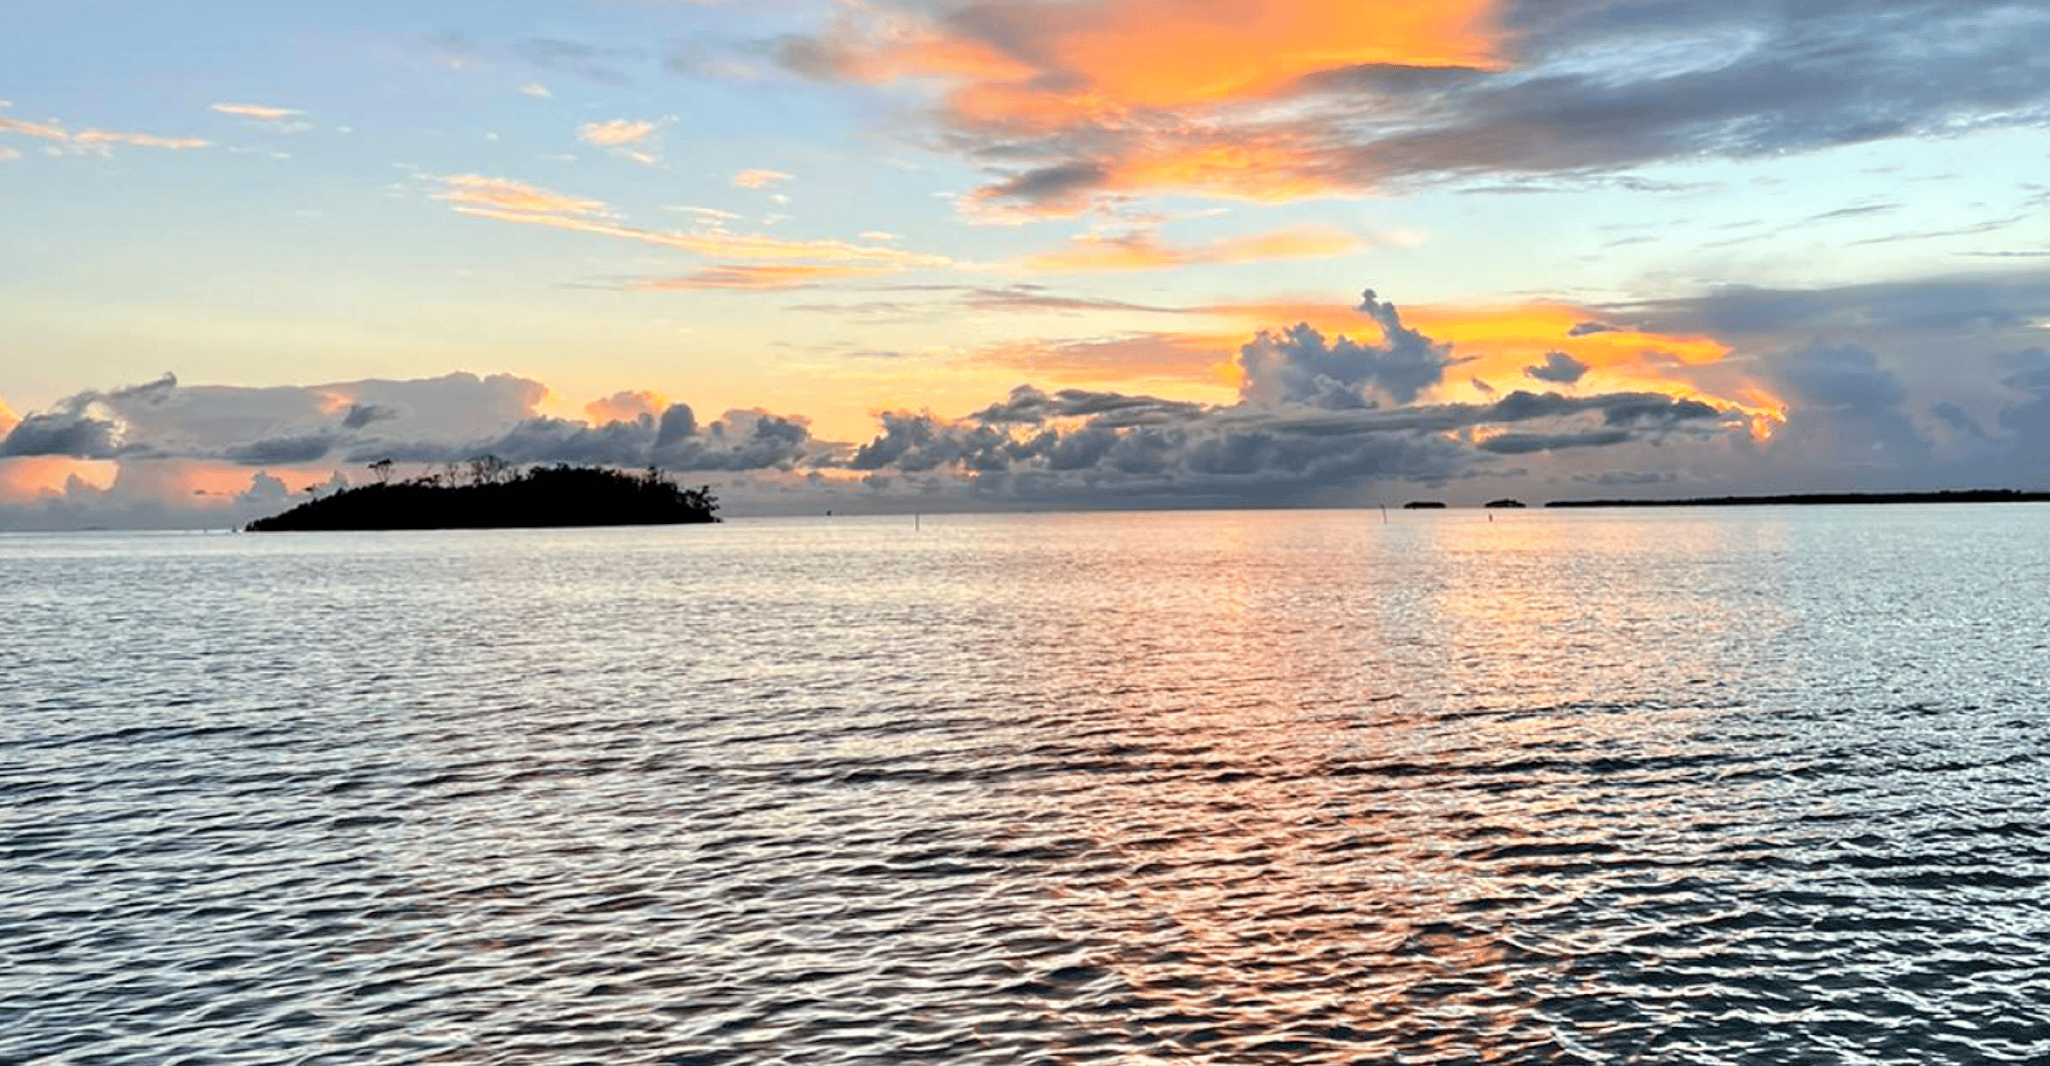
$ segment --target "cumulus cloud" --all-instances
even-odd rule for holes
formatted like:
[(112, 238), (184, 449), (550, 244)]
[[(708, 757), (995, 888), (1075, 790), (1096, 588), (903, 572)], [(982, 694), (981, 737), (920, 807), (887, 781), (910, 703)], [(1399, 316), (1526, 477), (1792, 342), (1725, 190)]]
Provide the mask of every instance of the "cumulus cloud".
[(122, 433), (119, 424), (109, 419), (97, 418), (81, 413), (60, 414), (32, 414), (16, 423), (0, 445), (0, 456), (65, 456), (87, 459), (109, 459), (122, 452)]
[(1264, 331), (1240, 350), (1239, 364), (1244, 374), (1246, 400), (1255, 404), (1297, 403), (1329, 408), (1370, 407), (1378, 395), (1399, 404), (1412, 402), (1424, 390), (1438, 383), (1451, 362), (1450, 349), (1403, 325), (1395, 306), (1378, 300), (1373, 290), (1365, 291), (1360, 307), (1383, 329), (1380, 344), (1356, 342), (1344, 336), (1329, 340), (1307, 324), (1299, 324), (1279, 334)]
[(151, 382), (106, 391), (87, 390), (61, 400), (52, 411), (32, 413), (15, 421), (0, 444), (0, 457), (62, 456), (81, 459), (108, 459), (146, 449), (146, 445), (129, 440), (130, 416), (162, 403), (177, 384), (175, 376), (167, 374)]

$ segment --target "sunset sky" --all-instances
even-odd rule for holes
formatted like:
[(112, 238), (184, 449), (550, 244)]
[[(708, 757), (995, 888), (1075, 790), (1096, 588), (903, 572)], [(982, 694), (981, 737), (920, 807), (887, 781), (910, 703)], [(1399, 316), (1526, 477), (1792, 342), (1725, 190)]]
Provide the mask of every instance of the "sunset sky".
[(526, 0), (256, 4), (69, 0), (10, 5), (0, 66), (0, 528), (226, 525), (390, 456), (406, 471), (489, 451), (518, 462), (654, 463), (718, 486), (730, 515), (963, 507), (1370, 505), (1405, 500), (2050, 485), (2050, 8), (2041, 3), (1242, 0)]

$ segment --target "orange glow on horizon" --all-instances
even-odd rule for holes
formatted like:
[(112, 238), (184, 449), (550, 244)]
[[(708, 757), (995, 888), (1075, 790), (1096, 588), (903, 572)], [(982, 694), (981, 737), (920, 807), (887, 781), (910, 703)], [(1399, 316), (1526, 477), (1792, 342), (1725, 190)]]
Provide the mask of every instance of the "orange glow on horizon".
[(24, 501), (47, 495), (63, 495), (72, 477), (96, 489), (105, 490), (113, 484), (119, 465), (112, 461), (76, 459), (64, 456), (30, 456), (0, 459), (0, 501)]

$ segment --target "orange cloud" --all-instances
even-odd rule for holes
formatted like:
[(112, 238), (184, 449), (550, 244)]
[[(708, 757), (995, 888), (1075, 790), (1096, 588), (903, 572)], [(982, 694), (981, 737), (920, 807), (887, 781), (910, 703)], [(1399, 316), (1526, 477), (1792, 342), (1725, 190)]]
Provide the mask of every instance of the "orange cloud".
[(176, 150), (210, 147), (211, 142), (202, 139), (161, 137), (154, 134), (121, 132), (90, 128), (74, 134), (55, 123), (38, 123), (0, 117), (0, 133), (12, 133), (65, 143), (77, 150), (105, 150), (107, 145), (120, 144)]
[(1205, 0), (1073, 0), (1058, 4), (984, 5), (973, 17), (928, 23), (868, 6), (861, 31), (846, 23), (785, 59), (801, 69), (875, 81), (910, 75), (935, 75), (963, 82), (969, 112), (991, 117), (1058, 106), (1069, 111), (1144, 108), (1169, 109), (1262, 96), (1313, 72), (1361, 64), (1478, 65), (1492, 62), (1498, 43), (1493, 0)]
[(631, 422), (643, 416), (658, 417), (669, 405), (664, 396), (651, 390), (623, 390), (608, 397), (593, 401), (582, 409), (594, 426), (614, 421)]
[(888, 267), (830, 264), (777, 263), (773, 264), (725, 264), (712, 266), (696, 274), (680, 277), (652, 279), (637, 283), (631, 287), (646, 290), (780, 290), (804, 287), (822, 280), (875, 276), (891, 272)]
[(539, 213), (579, 216), (608, 216), (612, 213), (599, 201), (561, 195), (513, 180), (472, 175), (454, 175), (440, 179), (446, 187), (441, 198), (458, 205), (458, 211), (467, 207), (480, 210)]
[(1161, 246), (1148, 233), (1122, 238), (1084, 237), (1071, 248), (1029, 256), (1018, 264), (1026, 270), (1052, 272), (1120, 271), (1160, 269), (1201, 264), (1228, 264), (1280, 259), (1326, 258), (1370, 247), (1370, 242), (1357, 235), (1329, 227), (1301, 227), (1224, 241), (1198, 248), (1182, 249)]
[(657, 129), (658, 124), (652, 121), (631, 121), (623, 119), (613, 119), (602, 122), (586, 123), (579, 128), (579, 138), (591, 144), (610, 147), (628, 144), (646, 138)]
[(1506, 35), (1498, 24), (1499, 0), (1094, 0), (1025, 4), (979, 4), (926, 19), (894, 7), (851, 0), (863, 14), (818, 37), (785, 42), (780, 56), (787, 66), (810, 75), (876, 81), (923, 76), (949, 82), (943, 114), (954, 132), (1023, 167), (962, 202), (971, 217), (1004, 219), (1003, 208), (1021, 215), (1074, 215), (1098, 192), (1185, 192), (1269, 201), (1359, 189), (1358, 161), (1342, 166), (1326, 130), (1287, 105), (1289, 95), (1314, 75), (1365, 65), (1496, 68)]
[(736, 187), (751, 189), (762, 189), (781, 182), (791, 180), (792, 175), (783, 172), (767, 169), (751, 168), (737, 172), (730, 181)]
[(211, 105), (210, 109), (216, 112), (264, 121), (279, 121), (299, 116), (305, 113), (299, 110), (262, 105), (230, 103), (217, 103)]
[(0, 398), (0, 437), (4, 437), (21, 420), (9, 406), (4, 398)]
[(102, 144), (115, 143), (175, 150), (196, 149), (210, 146), (210, 141), (192, 138), (167, 138), (149, 134), (109, 131), (97, 129), (86, 129), (73, 138), (74, 142), (82, 144)]
[(70, 141), (70, 134), (57, 125), (24, 121), (0, 116), (0, 132), (12, 133), (56, 141)]

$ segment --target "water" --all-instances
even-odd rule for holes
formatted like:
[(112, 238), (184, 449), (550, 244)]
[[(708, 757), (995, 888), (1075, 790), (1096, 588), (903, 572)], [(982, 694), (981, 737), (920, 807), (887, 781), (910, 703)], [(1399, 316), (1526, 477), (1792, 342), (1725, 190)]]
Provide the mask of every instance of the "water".
[(2013, 506), (1588, 513), (1207, 513), (792, 521), (681, 529), (242, 536), (96, 534), (0, 537), (0, 1062), (14, 1063), (1340, 1063), (2040, 1063), (2050, 1055), (2050, 507)]

